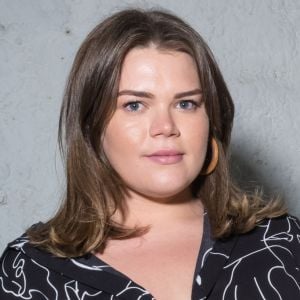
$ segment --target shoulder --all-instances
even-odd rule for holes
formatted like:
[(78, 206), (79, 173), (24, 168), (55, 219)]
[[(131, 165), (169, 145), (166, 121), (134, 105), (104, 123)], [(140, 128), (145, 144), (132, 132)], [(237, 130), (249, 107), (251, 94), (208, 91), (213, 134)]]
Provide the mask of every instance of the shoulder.
[(16, 278), (20, 275), (23, 275), (23, 271), (28, 268), (32, 268), (35, 263), (36, 262), (26, 254), (25, 249), (27, 247), (28, 241), (27, 237), (22, 236), (8, 244), (0, 259), (1, 267), (1, 279), (3, 282), (3, 275), (12, 277), (13, 273)]
[[(76, 278), (77, 275), (72, 276), (71, 261), (70, 259), (63, 259), (56, 257), (49, 253), (38, 249), (30, 244), (27, 236), (22, 236), (8, 244), (0, 260), (0, 299), (5, 299), (9, 300), (16, 299), (80, 299), (82, 295), (87, 294), (85, 299), (89, 299), (89, 296), (102, 294), (100, 299), (109, 299), (108, 294), (96, 288), (92, 288), (87, 285)], [(80, 278), (78, 270), (77, 273)]]
[[(43, 300), (44, 289), (49, 289), (46, 284), (43, 288), (38, 288), (38, 285), (43, 284), (42, 278), (47, 278), (47, 274), (48, 272), (42, 264), (28, 256), (25, 250), (28, 240), (24, 235), (10, 243), (8, 245), (1, 257), (0, 262), (0, 297), (5, 299), (26, 298), (30, 299), (38, 296), (37, 292)], [(55, 297), (55, 293), (54, 289), (50, 295)], [(44, 284), (48, 282), (45, 280)]]
[[(269, 299), (277, 299), (278, 294), (283, 299), (298, 299), (300, 295), (300, 229), (298, 218), (289, 215), (285, 215), (277, 218), (265, 219), (250, 232), (237, 236), (234, 246), (224, 267), (226, 274), (239, 289), (240, 299), (248, 299), (247, 296), (251, 295), (250, 299), (256, 299), (260, 293)], [(233, 295), (234, 291), (228, 288), (226, 293)]]
[(295, 217), (289, 215), (285, 215), (277, 218), (265, 219), (252, 230), (246, 233), (233, 236), (225, 240), (217, 240), (213, 248), (207, 256), (206, 262), (202, 270), (202, 277), (207, 278), (206, 287), (213, 286), (212, 282), (217, 282), (212, 293), (216, 299), (244, 299), (300, 299), (300, 229), (299, 220)]
[(244, 256), (248, 261), (250, 258), (260, 260), (262, 266), (269, 260), (281, 261), (283, 263), (288, 261), (296, 266), (300, 265), (300, 225), (299, 221), (296, 217), (289, 215), (285, 215), (280, 217), (268, 219), (265, 219), (261, 222), (252, 230), (246, 233), (238, 235), (232, 238), (229, 243), (226, 241), (220, 244), (226, 248), (227, 243), (232, 246), (233, 245), (232, 240), (235, 240), (234, 245), (230, 251), (230, 261), (241, 260)]
[(151, 299), (150, 294), (139, 286), (120, 274), (111, 271), (108, 265), (91, 255), (73, 258), (60, 258), (31, 245), (27, 237), (24, 235), (8, 244), (0, 260), (0, 299), (10, 300), (21, 299), (83, 299), (87, 300), (92, 299), (106, 300), (110, 299), (119, 299), (116, 295), (121, 295), (122, 299), (140, 299), (143, 295), (143, 299)]
[(274, 252), (279, 252), (283, 255), (294, 258), (296, 263), (299, 264), (300, 262), (300, 224), (298, 218), (290, 215), (285, 215), (280, 217), (269, 219), (265, 219), (259, 224), (251, 231), (242, 235), (238, 236), (236, 247), (236, 251), (243, 251), (250, 252), (254, 251), (256, 252), (260, 249), (261, 254), (266, 253), (270, 254)]
[(245, 252), (244, 254), (263, 248), (273, 249), (277, 247), (280, 247), (287, 250), (288, 252), (292, 252), (296, 255), (300, 255), (299, 251), (300, 249), (300, 223), (297, 217), (289, 215), (285, 215), (275, 218), (267, 218), (258, 223), (251, 231), (242, 234), (234, 235), (229, 238), (225, 239), (216, 240), (215, 248), (221, 248), (225, 249), (233, 255), (236, 252)]

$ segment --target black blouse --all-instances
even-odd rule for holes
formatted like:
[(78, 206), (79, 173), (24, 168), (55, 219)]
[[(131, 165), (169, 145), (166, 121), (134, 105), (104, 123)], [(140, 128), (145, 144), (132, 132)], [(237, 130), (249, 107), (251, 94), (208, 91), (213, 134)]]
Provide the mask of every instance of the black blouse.
[[(230, 300), (236, 299), (249, 300), (259, 299), (276, 300), (291, 300), (300, 299), (300, 228), (298, 220), (290, 215), (278, 218), (266, 220), (249, 233), (237, 236), (224, 240), (216, 240), (213, 245), (207, 232), (203, 236), (202, 246), (200, 250), (196, 267), (192, 295), (191, 299)], [(7, 300), (17, 299), (82, 300), (97, 299), (102, 300), (106, 299), (113, 300), (119, 299), (136, 300), (154, 299), (150, 292), (137, 284), (93, 255), (69, 259), (56, 257), (30, 245), (27, 238), (23, 236), (10, 243), (2, 256), (0, 263), (0, 299)]]

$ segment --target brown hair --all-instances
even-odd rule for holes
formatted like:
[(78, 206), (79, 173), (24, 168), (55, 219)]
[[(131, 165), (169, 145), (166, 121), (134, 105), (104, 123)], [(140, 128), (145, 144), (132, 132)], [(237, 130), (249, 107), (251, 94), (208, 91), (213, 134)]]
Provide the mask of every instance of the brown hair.
[[(65, 198), (59, 210), (54, 217), (44, 224), (30, 228), (27, 232), (32, 243), (59, 256), (80, 256), (92, 251), (97, 251), (105, 246), (105, 241), (109, 238), (121, 239), (142, 233), (140, 228), (125, 228), (113, 222), (111, 217), (117, 209), (122, 210), (122, 205), (126, 190), (124, 183), (111, 166), (102, 149), (101, 136), (114, 111), (117, 97), (119, 78), (123, 60), (128, 52), (135, 47), (146, 47), (153, 43), (158, 49), (163, 49), (186, 52), (193, 57), (197, 65), (203, 93), (203, 97), (210, 123), (210, 136), (217, 140), (219, 151), (219, 159), (215, 171), (206, 176), (199, 175), (192, 185), (194, 193), (200, 196), (208, 212), (214, 237), (219, 238), (238, 233), (249, 231), (263, 218), (278, 216), (285, 212), (278, 200), (265, 203), (259, 195), (247, 195), (234, 186), (228, 172), (228, 149), (234, 114), (233, 102), (213, 55), (203, 39), (198, 33), (178, 17), (162, 11), (125, 10), (111, 16), (98, 25), (87, 37), (78, 51), (68, 80), (62, 105), (59, 128), (59, 141), (65, 157), (67, 182)], [(209, 148), (207, 155), (207, 163), (209, 163), (211, 152)]]

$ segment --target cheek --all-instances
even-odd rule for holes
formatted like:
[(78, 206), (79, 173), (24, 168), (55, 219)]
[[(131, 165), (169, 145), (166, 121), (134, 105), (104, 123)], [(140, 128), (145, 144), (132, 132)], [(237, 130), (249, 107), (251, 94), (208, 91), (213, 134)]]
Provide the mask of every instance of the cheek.
[(191, 169), (198, 174), (201, 170), (205, 161), (207, 153), (208, 143), (208, 134), (204, 133), (200, 133), (202, 134), (195, 135), (192, 139), (191, 137), (192, 141), (190, 144), (190, 149), (192, 157), (191, 158), (190, 163), (191, 165)]
[[(113, 166), (116, 161), (120, 161), (124, 160), (125, 164), (129, 157), (130, 159), (130, 154), (138, 152), (145, 138), (145, 131), (140, 125), (135, 122), (129, 122), (120, 124), (119, 122), (114, 122), (109, 124), (104, 135), (103, 140), (103, 148), (106, 155), (110, 161)], [(123, 159), (127, 158), (127, 160)]]
[(189, 124), (185, 129), (184, 135), (185, 144), (190, 154), (189, 158), (189, 162), (192, 170), (197, 173), (201, 170), (206, 157), (207, 149), (209, 141), (209, 123), (207, 118), (202, 118), (202, 119)]
[(183, 125), (182, 136), (189, 145), (191, 149), (195, 149), (200, 150), (204, 148), (205, 151), (209, 135), (209, 123), (208, 119), (206, 115), (192, 121), (184, 123)]

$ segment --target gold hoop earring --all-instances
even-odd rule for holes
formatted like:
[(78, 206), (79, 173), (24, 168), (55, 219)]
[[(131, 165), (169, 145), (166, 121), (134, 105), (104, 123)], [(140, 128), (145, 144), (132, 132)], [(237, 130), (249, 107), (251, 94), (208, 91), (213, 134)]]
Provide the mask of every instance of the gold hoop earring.
[(211, 156), (211, 160), (209, 164), (206, 169), (206, 170), (201, 171), (200, 175), (208, 175), (212, 173), (215, 169), (217, 165), (218, 161), (219, 155), (218, 145), (215, 138), (213, 137), (212, 136), (211, 143), (211, 151), (212, 155)]

